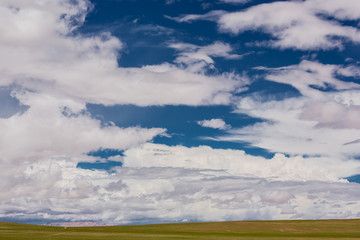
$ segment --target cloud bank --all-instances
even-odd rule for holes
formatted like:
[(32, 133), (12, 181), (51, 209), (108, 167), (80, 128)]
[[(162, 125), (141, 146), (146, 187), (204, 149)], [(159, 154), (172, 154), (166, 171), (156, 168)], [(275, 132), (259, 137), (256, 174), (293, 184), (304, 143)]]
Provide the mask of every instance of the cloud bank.
[[(65, 157), (58, 157), (22, 168), (19, 172), (26, 173), (16, 177), (18, 185), (12, 180), (12, 191), (3, 192), (2, 196), (0, 216), (38, 218), (79, 221), (88, 220), (119, 224), (136, 223), (191, 221), (201, 221), (273, 219), (353, 218), (359, 216), (359, 185), (336, 180), (340, 171), (343, 175), (359, 163), (349, 162), (336, 166), (328, 159), (287, 158), (283, 155), (277, 155), (271, 160), (246, 155), (242, 150), (218, 150), (207, 147), (188, 148), (179, 146), (172, 147), (155, 144), (146, 144), (125, 152), (124, 167), (117, 167), (113, 173), (97, 170), (92, 171), (76, 168), (72, 160)], [(314, 163), (312, 170), (308, 169), (308, 162)], [(26, 184), (19, 182), (26, 180)]]

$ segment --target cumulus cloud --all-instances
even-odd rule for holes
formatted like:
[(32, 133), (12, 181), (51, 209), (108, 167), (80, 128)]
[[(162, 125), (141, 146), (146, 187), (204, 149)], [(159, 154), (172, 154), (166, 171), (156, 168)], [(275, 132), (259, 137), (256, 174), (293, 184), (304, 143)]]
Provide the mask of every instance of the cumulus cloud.
[(123, 129), (112, 125), (102, 126), (100, 121), (93, 119), (86, 113), (86, 109), (83, 103), (75, 102), (68, 99), (58, 99), (48, 95), (25, 92), (17, 94), (17, 98), (20, 99), (22, 104), (30, 106), (28, 110), (22, 114), (16, 114), (8, 118), (0, 119), (0, 128), (2, 133), (0, 142), (0, 148), (2, 153), (3, 161), (19, 162), (26, 161), (36, 161), (48, 157), (59, 155), (79, 156), (84, 153), (101, 148), (110, 148), (125, 149), (150, 140), (155, 136), (164, 133), (165, 129), (156, 128), (150, 129), (144, 129), (136, 127)]
[[(233, 34), (239, 34), (246, 31), (262, 31), (272, 36), (272, 40), (264, 44), (279, 48), (291, 48), (303, 50), (313, 50), (337, 48), (342, 48), (344, 40), (356, 43), (360, 43), (360, 33), (357, 27), (347, 26), (342, 25), (340, 21), (347, 20), (360, 20), (359, 3), (351, 0), (341, 1), (333, 0), (329, 1), (319, 0), (308, 0), (306, 1), (282, 1), (260, 4), (238, 12), (232, 12), (212, 11), (203, 15), (186, 15), (173, 19), (179, 22), (188, 22), (196, 20), (205, 20), (216, 21), (219, 26), (219, 30), (225, 32), (229, 32)], [(335, 19), (330, 21), (328, 17)]]
[[(124, 157), (124, 167), (117, 168), (112, 173), (96, 170), (92, 171), (76, 168), (73, 160), (61, 156), (27, 166), (19, 166), (18, 175), (13, 176), (11, 181), (0, 182), (1, 186), (11, 183), (11, 191), (1, 192), (0, 217), (24, 217), (24, 212), (28, 218), (42, 218), (52, 220), (69, 220), (76, 221), (89, 220), (115, 224), (184, 221), (194, 221), (276, 219), (350, 218), (359, 217), (359, 185), (339, 181), (335, 168), (341, 169), (343, 175), (358, 163), (352, 162), (335, 165), (328, 159), (313, 162), (313, 167), (310, 172), (303, 168), (309, 160), (301, 158), (288, 158), (280, 154), (270, 160), (246, 155), (243, 151), (214, 149), (207, 147), (188, 148), (179, 146), (169, 146), (153, 144), (147, 144), (127, 150)], [(26, 184), (19, 184), (22, 180)]]
[[(2, 76), (0, 86), (15, 84), (34, 91), (65, 96), (69, 98), (80, 99), (85, 102), (109, 105), (118, 104), (156, 105), (173, 104), (199, 105), (218, 104), (218, 95), (224, 95), (230, 93), (242, 84), (235, 75), (206, 75), (202, 72), (193, 72), (171, 63), (163, 63), (170, 67), (163, 71), (151, 71), (158, 66), (143, 68), (124, 68), (118, 67), (117, 62), (118, 53), (122, 47), (120, 40), (105, 32), (91, 37), (85, 37), (74, 33), (73, 28), (82, 24), (90, 5), (87, 1), (78, 1), (74, 3), (63, 4), (59, 1), (49, 1), (27, 4), (22, 1), (1, 4), (1, 8), (3, 19), (0, 28), (3, 33), (0, 40), (0, 50), (1, 56), (7, 56), (0, 59)], [(229, 102), (229, 98), (224, 100), (221, 104)], [(6, 23), (10, 21), (13, 25)]]
[(209, 119), (211, 120), (206, 120), (198, 121), (197, 123), (201, 126), (211, 128), (225, 130), (231, 128), (231, 126), (225, 123), (226, 122), (222, 119)]

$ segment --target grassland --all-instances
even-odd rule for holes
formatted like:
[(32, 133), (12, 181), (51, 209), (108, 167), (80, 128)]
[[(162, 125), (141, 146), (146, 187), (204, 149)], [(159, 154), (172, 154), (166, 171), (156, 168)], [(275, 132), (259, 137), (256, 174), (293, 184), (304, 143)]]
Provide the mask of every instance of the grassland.
[(360, 239), (360, 220), (320, 220), (304, 221), (253, 221), (231, 222), (195, 223), (146, 225), (94, 227), (75, 227), (71, 228), (43, 226), (21, 224), (0, 222), (0, 240), (27, 240), (32, 239), (41, 240), (45, 239), (64, 240), (111, 240), (115, 239), (122, 240), (142, 240), (146, 239), (167, 240), (173, 239), (180, 240), (196, 239), (207, 240), (262, 239), (278, 239), (282, 240), (295, 239), (299, 240), (304, 239)]

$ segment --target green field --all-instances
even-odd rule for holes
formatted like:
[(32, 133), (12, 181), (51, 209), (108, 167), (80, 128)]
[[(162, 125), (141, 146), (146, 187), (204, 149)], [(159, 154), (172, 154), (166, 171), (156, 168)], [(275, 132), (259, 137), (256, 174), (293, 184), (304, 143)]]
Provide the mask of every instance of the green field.
[(166, 240), (174, 239), (178, 240), (193, 239), (197, 239), (210, 240), (214, 239), (221, 240), (246, 239), (307, 239), (360, 239), (360, 220), (301, 220), (297, 221), (252, 221), (230, 222), (194, 223), (145, 225), (98, 227), (75, 227), (71, 228), (31, 225), (0, 222), (0, 240), (14, 239), (18, 240), (27, 239), (34, 239), (38, 240), (47, 239), (62, 239), (105, 240), (119, 239), (134, 240), (153, 239)]

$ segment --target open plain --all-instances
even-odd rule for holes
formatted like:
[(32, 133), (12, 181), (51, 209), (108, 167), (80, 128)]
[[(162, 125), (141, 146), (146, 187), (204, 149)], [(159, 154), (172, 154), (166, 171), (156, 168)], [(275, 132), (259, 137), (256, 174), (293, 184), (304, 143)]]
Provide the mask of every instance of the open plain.
[(92, 227), (57, 227), (12, 223), (0, 222), (0, 240), (26, 240), (35, 239), (40, 240), (44, 239), (59, 240), (111, 240), (115, 239), (122, 240), (139, 240), (145, 239), (168, 240), (173, 239), (180, 240), (197, 239), (210, 240), (261, 239), (279, 239), (283, 240), (294, 239), (300, 240), (305, 239), (360, 239), (360, 219), (354, 220), (306, 220), (284, 221), (249, 221), (227, 222), (193, 223), (167, 224), (142, 225), (120, 226)]

